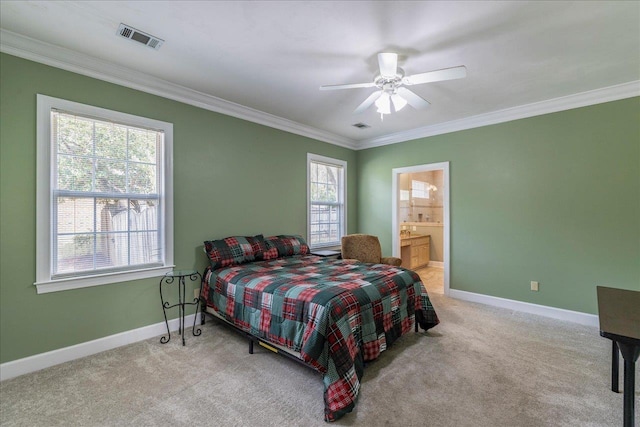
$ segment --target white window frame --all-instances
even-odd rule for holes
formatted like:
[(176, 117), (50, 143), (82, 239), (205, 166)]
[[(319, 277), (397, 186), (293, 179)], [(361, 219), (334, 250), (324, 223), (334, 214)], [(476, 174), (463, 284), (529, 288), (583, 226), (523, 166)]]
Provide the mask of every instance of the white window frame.
[[(430, 187), (427, 182), (418, 180), (411, 180), (411, 198), (415, 198), (430, 199)], [(419, 187), (421, 188), (414, 188)]]
[[(329, 248), (338, 248), (341, 244), (341, 237), (346, 234), (347, 226), (347, 162), (343, 160), (332, 158), (311, 153), (307, 153), (307, 239), (310, 249)], [(314, 246), (311, 242), (311, 207), (312, 203), (311, 198), (311, 162), (321, 163), (340, 168), (341, 172), (339, 177), (338, 194), (338, 203), (342, 206), (341, 213), (338, 242), (330, 242)]]
[[(37, 179), (36, 202), (36, 280), (35, 284), (38, 294), (135, 280), (154, 277), (160, 277), (174, 268), (173, 217), (173, 124), (143, 117), (128, 114), (66, 100), (37, 94)], [(55, 158), (52, 142), (52, 125), (51, 114), (52, 110), (60, 110), (76, 114), (138, 127), (158, 130), (164, 132), (161, 160), (163, 177), (160, 181), (159, 193), (164, 211), (159, 216), (159, 226), (164, 254), (163, 265), (140, 269), (104, 272), (79, 276), (52, 279), (53, 229), (53, 170), (52, 165)]]

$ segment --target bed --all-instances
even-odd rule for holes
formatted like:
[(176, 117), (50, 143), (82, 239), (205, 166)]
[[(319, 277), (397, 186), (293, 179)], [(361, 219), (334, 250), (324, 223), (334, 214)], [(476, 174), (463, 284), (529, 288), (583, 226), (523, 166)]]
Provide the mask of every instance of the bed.
[(264, 237), (260, 236), (235, 236), (220, 240), (205, 242), (205, 250), (211, 263), (204, 272), (201, 297), (206, 304), (206, 311), (226, 322), (268, 348), (282, 351), (323, 374), (325, 409), (325, 421), (333, 421), (352, 411), (356, 404), (365, 362), (376, 359), (383, 351), (402, 335), (419, 326), (426, 330), (440, 323), (419, 276), (414, 272), (403, 268), (380, 264), (367, 264), (352, 260), (340, 260), (310, 255), (303, 237), (287, 235)]

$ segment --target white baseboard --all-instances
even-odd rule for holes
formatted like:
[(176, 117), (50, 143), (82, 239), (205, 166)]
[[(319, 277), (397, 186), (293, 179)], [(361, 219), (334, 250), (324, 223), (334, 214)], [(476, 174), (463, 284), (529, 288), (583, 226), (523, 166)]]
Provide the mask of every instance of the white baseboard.
[(468, 301), (529, 313), (585, 325), (599, 327), (599, 320), (597, 315), (563, 309), (524, 302), (459, 290), (453, 289), (449, 289), (449, 296), (455, 298)]
[[(0, 364), (0, 381), (2, 381), (76, 359), (165, 334), (166, 326), (164, 322), (155, 324), (120, 333), (67, 347)], [(453, 289), (449, 289), (449, 296), (455, 298), (538, 315), (595, 327), (599, 326), (598, 316), (590, 314), (513, 300)], [(171, 331), (178, 331), (179, 319), (169, 320), (169, 327)], [(193, 325), (194, 315), (185, 316), (185, 325)]]
[(430, 260), (428, 264), (428, 267), (440, 268), (444, 268), (444, 263), (441, 261), (436, 261)]
[[(36, 371), (52, 366), (84, 357), (122, 346), (166, 334), (166, 326), (164, 322), (155, 324), (116, 334), (94, 340), (55, 350), (0, 364), (0, 381), (13, 378), (18, 376)], [(179, 318), (168, 321), (170, 331), (177, 331), (179, 326)], [(185, 326), (193, 325), (195, 314), (185, 316)]]

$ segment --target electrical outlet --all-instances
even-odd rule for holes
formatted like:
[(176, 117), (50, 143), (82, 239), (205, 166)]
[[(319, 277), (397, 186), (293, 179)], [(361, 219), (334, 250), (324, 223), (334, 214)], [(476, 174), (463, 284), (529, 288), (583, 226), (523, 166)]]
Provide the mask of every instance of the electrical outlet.
[(536, 281), (530, 281), (531, 291), (539, 291), (539, 283)]
[(198, 288), (193, 290), (194, 292), (194, 299), (197, 299), (199, 297), (199, 293), (200, 289)]

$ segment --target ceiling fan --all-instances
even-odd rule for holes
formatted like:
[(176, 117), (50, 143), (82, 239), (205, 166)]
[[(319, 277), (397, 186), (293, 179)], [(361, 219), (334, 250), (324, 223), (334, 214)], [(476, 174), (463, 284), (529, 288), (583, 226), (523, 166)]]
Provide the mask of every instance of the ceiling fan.
[(418, 95), (403, 86), (407, 86), (462, 78), (466, 77), (466, 66), (460, 66), (406, 76), (403, 70), (397, 66), (398, 55), (394, 53), (378, 53), (379, 74), (375, 76), (372, 82), (363, 83), (320, 86), (320, 90), (333, 90), (357, 88), (377, 87), (379, 89), (367, 98), (354, 110), (354, 114), (361, 113), (375, 103), (378, 112), (382, 115), (391, 113), (392, 105), (395, 112), (402, 110), (407, 103), (417, 109), (425, 109), (431, 104)]

